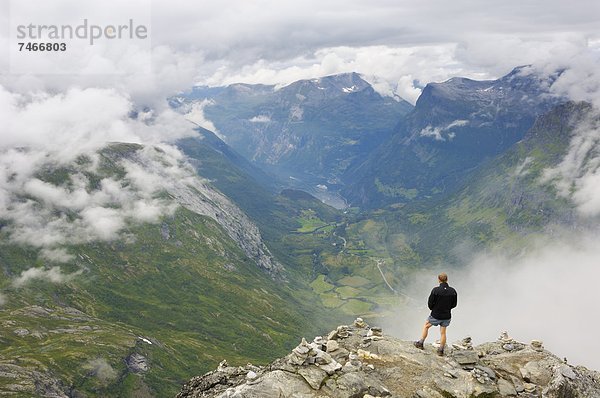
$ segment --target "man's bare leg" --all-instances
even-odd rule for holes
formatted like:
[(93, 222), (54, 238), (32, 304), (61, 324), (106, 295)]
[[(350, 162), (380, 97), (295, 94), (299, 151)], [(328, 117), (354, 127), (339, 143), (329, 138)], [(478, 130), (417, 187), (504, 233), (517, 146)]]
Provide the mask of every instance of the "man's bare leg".
[(414, 342), (415, 347), (419, 348), (420, 349), (424, 349), (424, 345), (423, 344), (428, 334), (428, 329), (432, 326), (430, 322), (429, 324), (429, 321), (426, 321), (423, 328), (422, 336), (421, 340)]
[(428, 335), (428, 329), (433, 325), (428, 321), (427, 320), (423, 328), (421, 340), (423, 342), (425, 341)]
[(446, 328), (448, 327), (440, 326), (440, 337), (441, 335), (440, 342), (440, 347), (441, 351), (443, 351), (445, 347), (446, 343)]

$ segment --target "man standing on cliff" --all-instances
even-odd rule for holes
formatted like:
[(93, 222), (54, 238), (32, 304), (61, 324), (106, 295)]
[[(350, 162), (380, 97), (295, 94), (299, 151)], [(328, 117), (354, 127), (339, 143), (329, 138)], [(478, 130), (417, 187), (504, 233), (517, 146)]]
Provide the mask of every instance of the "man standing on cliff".
[(428, 306), (431, 312), (424, 325), (421, 339), (413, 344), (420, 349), (424, 349), (424, 342), (427, 337), (430, 326), (440, 326), (440, 346), (437, 351), (438, 355), (443, 356), (446, 342), (446, 328), (450, 325), (451, 317), (451, 309), (457, 307), (457, 294), (456, 290), (448, 285), (448, 277), (446, 273), (442, 273), (438, 275), (439, 285), (432, 290), (428, 300)]

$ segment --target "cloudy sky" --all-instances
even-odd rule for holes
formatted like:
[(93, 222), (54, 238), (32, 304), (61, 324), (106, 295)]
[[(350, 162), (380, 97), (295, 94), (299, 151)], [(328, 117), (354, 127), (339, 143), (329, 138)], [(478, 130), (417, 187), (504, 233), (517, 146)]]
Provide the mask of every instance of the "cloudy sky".
[[(42, 88), (57, 90), (72, 85), (121, 87), (137, 100), (148, 102), (198, 83), (215, 85), (239, 81), (267, 83), (288, 83), (297, 79), (350, 71), (362, 72), (382, 90), (395, 90), (410, 101), (416, 101), (421, 85), (459, 75), (477, 78), (497, 77), (522, 64), (568, 64), (574, 56), (597, 53), (600, 48), (600, 3), (592, 0), (572, 2), (549, 0), (487, 2), (475, 1), (408, 1), (396, 0), (356, 1), (284, 1), (270, 0), (248, 1), (162, 1), (136, 0), (131, 2), (105, 1), (85, 2), (85, 7), (72, 0), (50, 0), (41, 8), (39, 2), (14, 0), (3, 4), (3, 25), (25, 21), (47, 24), (81, 20), (120, 22), (128, 17), (142, 21), (150, 20), (152, 71), (147, 73), (148, 60), (133, 49), (108, 59), (116, 63), (133, 65), (138, 73), (107, 77), (90, 74), (88, 69), (81, 65), (80, 72), (62, 76), (24, 75), (9, 74), (6, 60), (2, 70), (2, 83), (12, 90), (21, 91)], [(3, 30), (3, 43), (10, 41), (11, 27)], [(69, 59), (69, 63), (77, 65), (77, 59)], [(107, 66), (96, 60), (96, 67)]]

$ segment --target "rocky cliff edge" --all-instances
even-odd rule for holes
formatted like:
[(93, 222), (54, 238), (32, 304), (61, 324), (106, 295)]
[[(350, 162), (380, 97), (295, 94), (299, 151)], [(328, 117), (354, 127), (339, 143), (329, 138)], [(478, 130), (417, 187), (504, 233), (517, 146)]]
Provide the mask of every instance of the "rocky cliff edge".
[(381, 328), (369, 326), (359, 317), (351, 326), (340, 326), (325, 337), (319, 336), (309, 343), (304, 339), (289, 355), (263, 367), (248, 365), (240, 367), (228, 366), (224, 360), (216, 370), (194, 378), (184, 385), (177, 397), (246, 398), (363, 398), (386, 397), (435, 398), (450, 397), (544, 397), (553, 398), (600, 397), (600, 373), (581, 366), (574, 366), (545, 350), (541, 341), (534, 340), (529, 343), (518, 342), (503, 332), (498, 340), (473, 347), (469, 337), (447, 346), (445, 356), (439, 357), (434, 346), (426, 344), (424, 351), (416, 348), (411, 341), (402, 341), (384, 334)]

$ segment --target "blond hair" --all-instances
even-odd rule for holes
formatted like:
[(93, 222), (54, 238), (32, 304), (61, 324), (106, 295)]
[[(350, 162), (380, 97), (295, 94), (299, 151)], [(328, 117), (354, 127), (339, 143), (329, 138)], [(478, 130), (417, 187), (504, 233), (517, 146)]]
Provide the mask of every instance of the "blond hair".
[(438, 275), (438, 280), (442, 283), (446, 283), (448, 281), (448, 277), (446, 273), (443, 272)]

